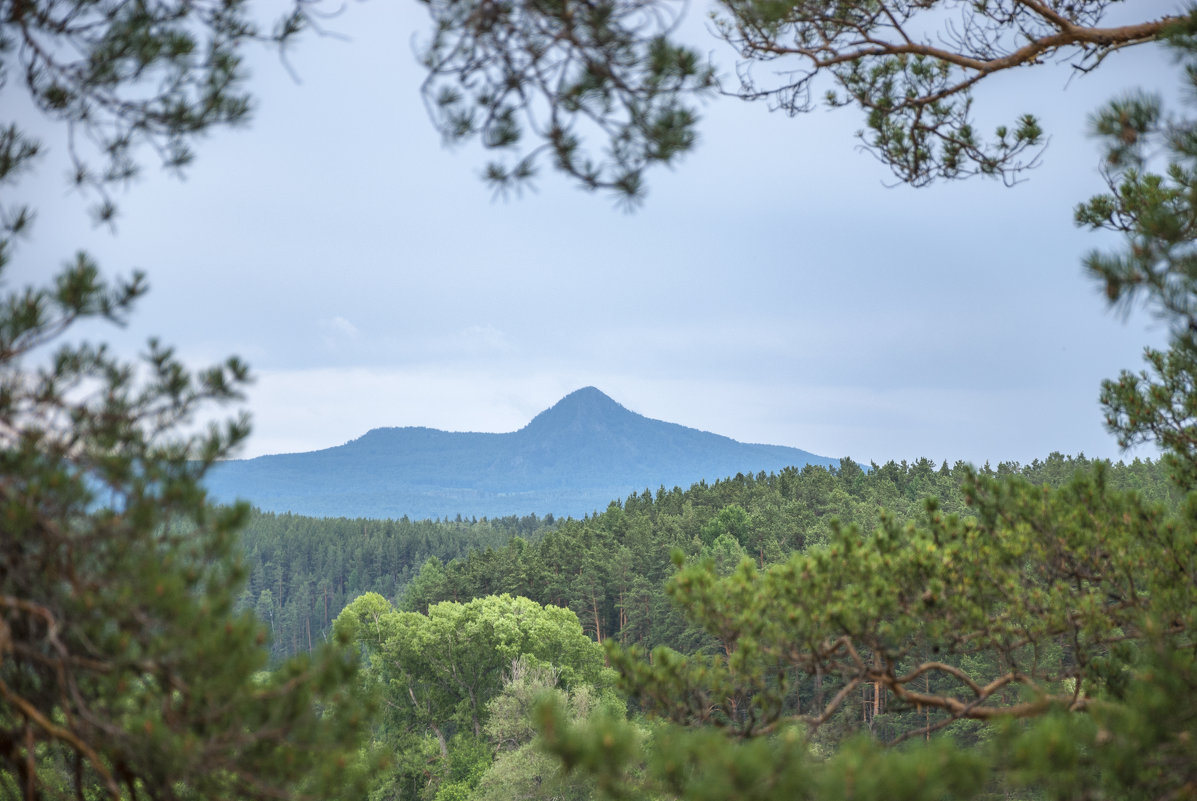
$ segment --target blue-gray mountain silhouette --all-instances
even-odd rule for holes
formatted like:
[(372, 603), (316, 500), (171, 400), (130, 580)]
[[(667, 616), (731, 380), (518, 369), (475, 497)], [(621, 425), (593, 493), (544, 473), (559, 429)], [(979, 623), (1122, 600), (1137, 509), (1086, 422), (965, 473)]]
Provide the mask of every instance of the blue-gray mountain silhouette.
[(451, 433), (423, 427), (377, 428), (343, 445), (313, 452), (265, 456), (220, 464), (205, 483), (218, 502), (241, 498), (264, 510), (319, 516), (389, 518), (472, 517), (534, 514), (581, 517), (644, 489), (687, 487), (696, 482), (808, 464), (838, 465), (838, 460), (783, 446), (744, 444), (726, 437), (644, 417), (625, 408), (594, 387), (575, 390), (515, 433)]

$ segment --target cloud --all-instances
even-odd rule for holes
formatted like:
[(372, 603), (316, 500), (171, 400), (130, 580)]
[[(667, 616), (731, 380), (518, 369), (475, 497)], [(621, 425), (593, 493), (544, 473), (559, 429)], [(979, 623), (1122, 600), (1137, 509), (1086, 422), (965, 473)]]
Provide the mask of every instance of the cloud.
[(362, 338), (362, 333), (360, 329), (345, 317), (338, 315), (322, 318), (316, 321), (321, 345), (326, 353), (344, 355), (347, 350), (357, 350), (359, 342)]
[(327, 338), (342, 338), (355, 339), (359, 337), (361, 332), (354, 324), (344, 317), (338, 315), (328, 318), (324, 318), (318, 321), (318, 326)]
[(462, 355), (485, 355), (509, 353), (515, 349), (504, 332), (489, 323), (482, 325), (472, 325), (458, 332), (450, 344)]

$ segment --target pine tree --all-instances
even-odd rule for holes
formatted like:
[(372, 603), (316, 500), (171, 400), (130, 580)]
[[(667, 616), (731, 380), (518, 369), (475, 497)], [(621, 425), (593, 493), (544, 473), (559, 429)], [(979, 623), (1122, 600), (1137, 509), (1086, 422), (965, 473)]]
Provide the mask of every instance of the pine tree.
[(213, 462), (228, 455), (249, 430), (243, 418), (190, 435), (180, 432), (206, 403), (237, 398), (248, 374), (238, 360), (193, 375), (165, 348), (153, 343), (142, 365), (125, 364), (101, 346), (66, 341), (73, 323), (99, 316), (123, 321), (144, 286), (138, 281), (110, 286), (99, 280), (95, 266), (82, 257), (50, 287), (9, 294), (0, 310), (0, 797), (62, 798), (95, 793), (108, 798), (268, 798), (315, 795), (355, 786), (358, 732), (367, 710), (354, 692), (353, 663), (335, 649), (266, 674), (265, 629), (252, 615), (233, 612), (246, 578), (236, 547), (236, 534), (247, 508), (212, 508), (199, 482)]
[[(230, 455), (249, 432), (246, 418), (201, 428), (195, 421), (213, 406), (239, 399), (250, 374), (237, 358), (193, 374), (168, 347), (152, 340), (134, 363), (77, 334), (82, 322), (125, 322), (148, 287), (143, 274), (108, 282), (88, 255), (79, 253), (52, 280), (0, 294), (0, 798), (219, 799), (332, 798), (361, 791), (360, 731), (370, 709), (356, 688), (354, 661), (334, 647), (267, 673), (266, 631), (252, 615), (233, 611), (247, 580), (235, 543), (247, 509), (210, 507), (200, 482), (213, 463)], [(167, 169), (180, 170), (192, 160), (191, 144), (208, 129), (245, 122), (250, 106), (238, 49), (251, 41), (285, 44), (304, 26), (308, 7), (300, 2), (267, 34), (256, 28), (247, 3), (1, 0), (0, 5), (0, 91), (7, 100), (21, 90), (64, 136), (74, 184), (95, 200), (94, 215), (103, 222), (116, 214), (111, 192), (137, 175), (144, 150), (152, 150)], [(10, 199), (43, 154), (42, 144), (25, 128), (9, 120), (0, 126), (0, 183), (8, 201), (0, 209), (0, 272), (18, 255), (18, 237), (32, 234), (33, 209)], [(6, 115), (25, 104), (5, 102)]]
[[(852, 526), (836, 528), (827, 544), (759, 572), (746, 560), (734, 574), (721, 578), (707, 565), (684, 564), (669, 589), (691, 618), (727, 645), (727, 654), (685, 656), (659, 648), (652, 658), (609, 642), (608, 654), (639, 703), (670, 722), (649, 749), (648, 770), (657, 792), (681, 798), (972, 798), (998, 791), (1047, 798), (1191, 798), (1197, 785), (1197, 487), (1197, 225), (1197, 123), (1166, 115), (1158, 98), (1142, 94), (1116, 100), (1094, 119), (1095, 132), (1108, 142), (1103, 170), (1111, 190), (1078, 207), (1077, 222), (1122, 233), (1123, 246), (1085, 260), (1112, 304), (1147, 304), (1168, 323), (1172, 334), (1167, 351), (1147, 350), (1148, 370), (1105, 383), (1101, 395), (1109, 426), (1123, 445), (1151, 441), (1161, 446), (1184, 502), (1176, 514), (1134, 492), (1111, 487), (1105, 467), (1094, 463), (1059, 489), (1022, 479), (1017, 465), (964, 473), (969, 516), (947, 514), (932, 500), (918, 526), (886, 519), (869, 535)], [(575, 728), (550, 707), (543, 710), (542, 727), (565, 766), (589, 770), (613, 796), (641, 794), (619, 780), (628, 763), (609, 758), (637, 737), (630, 725), (609, 721)], [(1197, 25), (1175, 33), (1190, 91), (1197, 87)], [(843, 740), (850, 719), (860, 718), (862, 701), (868, 736)]]
[[(733, 81), (718, 88), (747, 100), (761, 100), (792, 116), (820, 107), (856, 106), (863, 114), (861, 146), (887, 165), (901, 182), (918, 185), (978, 175), (1012, 183), (1038, 163), (1046, 138), (1035, 115), (1026, 113), (986, 134), (976, 124), (971, 91), (983, 79), (1012, 69), (1063, 61), (1084, 72), (1108, 68), (1107, 59), (1119, 50), (1160, 40), (1186, 16), (1184, 12), (1131, 9), (1142, 16), (1122, 24), (1107, 24), (1110, 0), (949, 2), (890, 0), (831, 2), (824, 0), (719, 0), (712, 14), (713, 29), (738, 55)], [(646, 169), (675, 163), (698, 142), (698, 103), (717, 87), (716, 68), (676, 34), (687, 5), (669, 0), (615, 0), (579, 8), (568, 2), (496, 3), (492, 0), (429, 3), (434, 32), (422, 56), (430, 72), (423, 89), (435, 124), (450, 142), (478, 138), (495, 156), (483, 175), (500, 192), (516, 191), (535, 176), (542, 157), (586, 189), (609, 191), (621, 202), (635, 204), (644, 198)]]

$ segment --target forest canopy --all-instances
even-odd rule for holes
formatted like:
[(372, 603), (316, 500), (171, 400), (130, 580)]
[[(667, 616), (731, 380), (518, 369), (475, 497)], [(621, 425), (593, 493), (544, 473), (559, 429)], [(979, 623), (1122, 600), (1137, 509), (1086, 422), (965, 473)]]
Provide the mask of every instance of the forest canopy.
[[(1191, 797), (1197, 784), (1193, 696), (1197, 681), (1193, 633), (1197, 620), (1197, 477), (1193, 252), (1197, 141), (1191, 116), (1167, 114), (1158, 96), (1144, 92), (1114, 100), (1091, 120), (1106, 147), (1101, 169), (1109, 190), (1077, 206), (1077, 223), (1117, 233), (1121, 244), (1086, 256), (1085, 265), (1112, 305), (1146, 305), (1169, 325), (1168, 348), (1145, 350), (1147, 368), (1104, 381), (1100, 400), (1110, 429), (1122, 444), (1156, 443), (1182, 500), (1175, 511), (1111, 486), (1105, 469), (1079, 474), (1057, 489), (967, 472), (963, 485), (968, 513), (944, 509), (931, 497), (922, 520), (883, 519), (871, 532), (841, 525), (826, 546), (760, 569), (744, 559), (731, 574), (682, 558), (668, 589), (688, 618), (721, 645), (710, 653), (645, 652), (609, 643), (608, 652), (633, 700), (669, 723), (641, 765), (651, 791), (681, 798), (770, 798), (781, 792), (810, 798), (977, 797), (1014, 794), (1048, 798), (1136, 797), (1159, 799)], [(640, 796), (646, 780), (626, 781), (627, 761), (595, 759), (603, 744), (635, 741), (636, 729), (613, 720), (575, 728), (549, 707), (542, 723), (565, 766), (583, 768), (617, 796)], [(842, 743), (824, 759), (827, 730), (854, 706), (872, 736)], [(1191, 93), (1197, 48), (1191, 23), (1170, 29)], [(1041, 7), (1040, 3), (980, 4), (973, 8)], [(883, 751), (881, 742), (907, 745)]]

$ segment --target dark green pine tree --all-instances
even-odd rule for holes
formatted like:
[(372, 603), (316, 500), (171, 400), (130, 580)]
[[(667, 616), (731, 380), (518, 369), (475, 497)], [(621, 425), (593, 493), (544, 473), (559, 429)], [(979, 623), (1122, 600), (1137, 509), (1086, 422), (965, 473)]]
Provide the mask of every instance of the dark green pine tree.
[[(1051, 486), (1067, 469), (1054, 458), (1023, 471), (1016, 463), (963, 471), (967, 516), (950, 513), (928, 500), (922, 522), (903, 524), (887, 514), (870, 534), (855, 527), (832, 527), (827, 544), (760, 571), (745, 562), (730, 577), (690, 562), (671, 581), (670, 592), (691, 618), (726, 643), (726, 654), (686, 656), (658, 648), (652, 660), (609, 643), (608, 654), (642, 707), (664, 718), (649, 746), (620, 761), (638, 735), (631, 726), (611, 719), (576, 728), (550, 707), (542, 709), (542, 731), (567, 768), (588, 770), (613, 797), (666, 796), (687, 799), (899, 799), (1022, 797), (1050, 799), (1193, 799), (1197, 782), (1197, 262), (1197, 121), (1166, 116), (1159, 98), (1141, 94), (1114, 101), (1093, 120), (1107, 147), (1103, 170), (1110, 190), (1077, 208), (1078, 223), (1122, 234), (1121, 248), (1091, 255), (1086, 262), (1112, 304), (1146, 304), (1171, 327), (1168, 348), (1147, 350), (1148, 369), (1104, 383), (1101, 398), (1110, 428), (1124, 445), (1147, 441), (1161, 446), (1183, 501), (1176, 512), (1130, 488), (1116, 487), (1106, 464), (1087, 465), (1062, 486)], [(898, 500), (931, 485), (931, 464), (874, 466), (869, 478), (891, 481)], [(1180, 54), (1190, 96), (1197, 87), (1197, 14), (1167, 29)], [(1097, 3), (1026, 3), (1002, 5), (1013, 14), (1054, 13), (1060, 31), (1078, 32), (1062, 16)], [(868, 9), (930, 6), (882, 2), (835, 4), (854, 37), (870, 26)], [(796, 2), (770, 8), (788, 16), (758, 34), (769, 37), (829, 4)], [(863, 91), (870, 77), (892, 79), (900, 73), (859, 69), (852, 75)], [(847, 719), (862, 719), (868, 735), (840, 741)], [(873, 129), (900, 145), (900, 130), (881, 118)], [(1139, 27), (1139, 36), (1162, 36), (1162, 23)], [(625, 779), (633, 758), (643, 769), (635, 784)], [(977, 3), (974, 20), (1002, 4)], [(1102, 42), (1086, 55), (1100, 64)]]
[[(0, 298), (0, 799), (271, 799), (361, 796), (360, 734), (370, 712), (354, 678), (356, 661), (334, 647), (267, 673), (266, 630), (250, 613), (233, 612), (247, 579), (235, 543), (247, 509), (209, 507), (200, 481), (213, 462), (228, 456), (249, 431), (244, 418), (197, 431), (196, 414), (239, 397), (249, 373), (237, 359), (198, 373), (189, 372), (169, 348), (151, 340), (142, 359), (133, 364), (75, 335), (77, 324), (97, 319), (123, 323), (146, 288), (143, 276), (109, 283), (84, 253), (42, 285), (7, 290)], [(60, 127), (46, 126), (40, 132), (66, 140), (73, 182), (96, 201), (94, 216), (103, 221), (115, 214), (110, 192), (136, 175), (142, 150), (155, 152), (169, 169), (187, 166), (193, 140), (212, 127), (243, 122), (250, 106), (238, 53), (250, 41), (285, 43), (304, 26), (307, 3), (297, 3), (270, 34), (257, 29), (246, 3), (0, 0), (0, 93), (5, 117), (30, 102)], [(31, 235), (33, 210), (14, 200), (13, 189), (28, 177), (44, 148), (25, 126), (0, 119), (0, 272), (17, 256), (18, 236)]]
[[(1026, 0), (962, 3), (961, 14), (943, 13), (943, 2), (899, 0), (720, 0), (712, 13), (713, 32), (733, 48), (740, 61), (733, 68), (716, 69), (705, 54), (675, 39), (687, 5), (669, 0), (615, 0), (579, 9), (567, 2), (519, 2), (497, 5), (491, 0), (427, 4), (433, 27), (422, 57), (430, 73), (423, 87), (433, 120), (449, 142), (478, 139), (494, 156), (483, 177), (500, 192), (518, 189), (535, 177), (543, 159), (587, 189), (608, 191), (633, 206), (646, 194), (645, 170), (675, 163), (697, 143), (698, 101), (716, 86), (719, 71), (733, 77), (719, 88), (797, 116), (820, 106), (856, 106), (864, 115), (858, 139), (903, 182), (918, 185), (980, 175), (1012, 183), (1039, 162), (1045, 134), (1032, 112), (985, 132), (975, 119), (971, 89), (986, 77), (1017, 68), (1064, 61), (1085, 73), (1104, 66), (1106, 57), (1118, 50), (1155, 41), (1184, 16), (1178, 3), (1167, 7), (1096, 0), (1053, 2)], [(1115, 20), (1111, 6), (1138, 6)]]
[[(246, 378), (245, 367), (235, 360), (193, 376), (164, 348), (152, 344), (144, 365), (124, 364), (101, 346), (63, 342), (62, 332), (77, 320), (100, 316), (123, 319), (144, 287), (139, 281), (108, 287), (83, 257), (49, 288), (33, 288), (5, 297), (0, 306), (0, 798), (221, 798), (337, 797), (360, 786), (358, 742), (369, 710), (355, 689), (354, 661), (335, 647), (267, 673), (266, 628), (250, 613), (233, 612), (247, 578), (235, 545), (246, 508), (209, 508), (199, 481), (212, 462), (226, 456), (248, 431), (243, 419), (189, 437), (175, 432), (206, 403), (237, 398)], [(37, 357), (52, 341), (57, 350)]]

